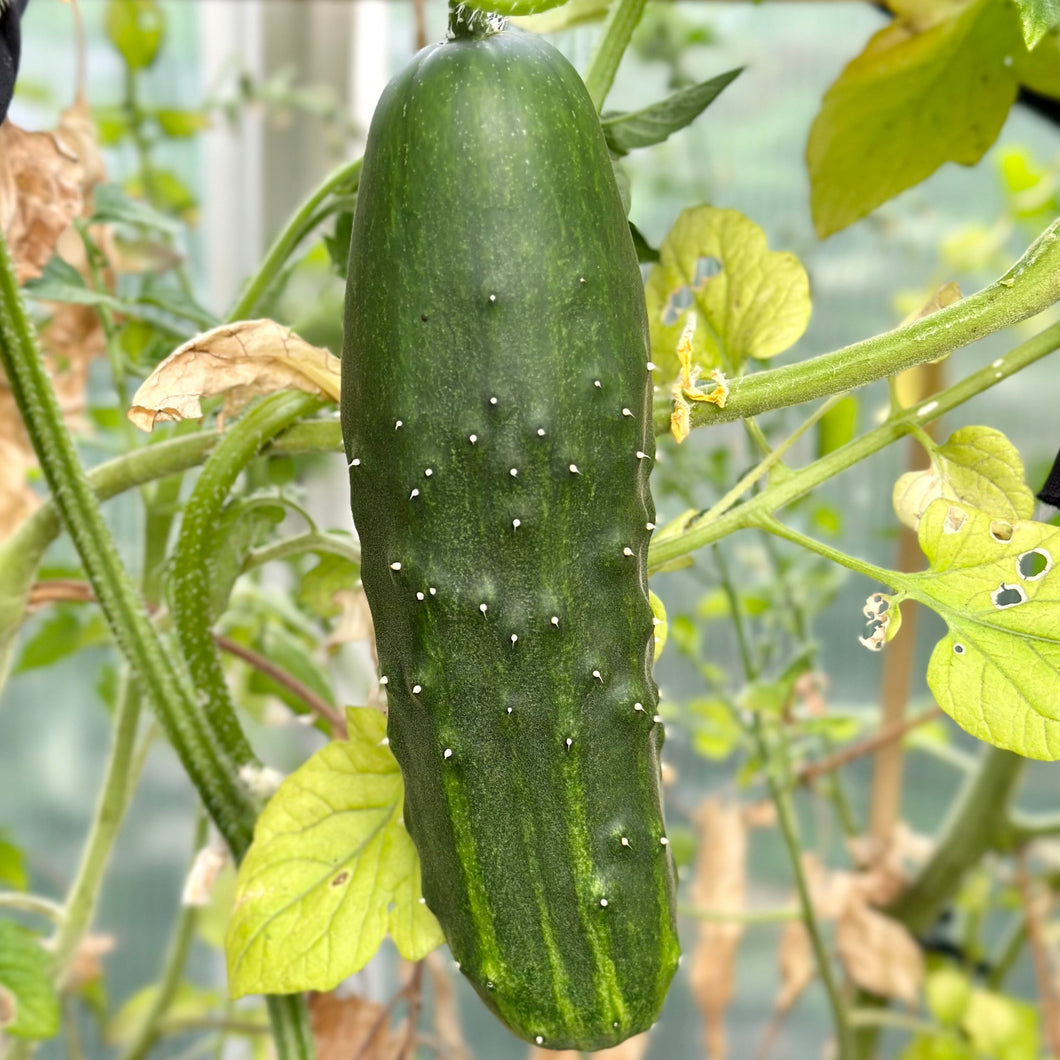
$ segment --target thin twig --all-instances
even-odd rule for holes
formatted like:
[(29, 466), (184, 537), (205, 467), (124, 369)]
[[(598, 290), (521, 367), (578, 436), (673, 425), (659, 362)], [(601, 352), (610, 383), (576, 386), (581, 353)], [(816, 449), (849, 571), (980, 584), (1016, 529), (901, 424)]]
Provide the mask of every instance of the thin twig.
[(1043, 930), (1043, 906), (1041, 893), (1035, 886), (1028, 868), (1026, 848), (1022, 847), (1016, 851), (1016, 884), (1020, 893), (1026, 925), (1028, 945), (1032, 956), (1039, 997), (1043, 1035), (1051, 1057), (1060, 1057), (1060, 998), (1054, 982), (1047, 944)]
[(303, 702), (311, 712), (326, 720), (330, 724), (333, 736), (345, 738), (346, 733), (345, 721), (340, 712), (314, 691), (289, 672), (275, 664), (261, 654), (246, 646), (219, 634), (214, 634), (214, 640), (223, 651), (241, 659), (282, 686)]
[(414, 963), (405, 992), (408, 998), (408, 1006), (406, 1018), (407, 1025), (404, 1042), (399, 1053), (402, 1060), (412, 1060), (415, 1053), (417, 1041), (417, 1027), (422, 1001), (423, 960)]
[(866, 739), (848, 746), (820, 760), (806, 764), (797, 771), (796, 778), (800, 783), (809, 784), (821, 776), (832, 772), (864, 755), (869, 754), (890, 743), (903, 737), (910, 731), (943, 715), (943, 711), (936, 705), (925, 711), (885, 727)]
[[(345, 738), (346, 733), (345, 721), (341, 713), (318, 694), (289, 672), (254, 650), (220, 634), (214, 634), (214, 640), (223, 651), (241, 659), (274, 681), (304, 703), (310, 711), (328, 722), (335, 737)], [(55, 579), (35, 583), (29, 594), (27, 608), (31, 610), (50, 604), (62, 602), (91, 603), (96, 601), (88, 583), (74, 579)]]

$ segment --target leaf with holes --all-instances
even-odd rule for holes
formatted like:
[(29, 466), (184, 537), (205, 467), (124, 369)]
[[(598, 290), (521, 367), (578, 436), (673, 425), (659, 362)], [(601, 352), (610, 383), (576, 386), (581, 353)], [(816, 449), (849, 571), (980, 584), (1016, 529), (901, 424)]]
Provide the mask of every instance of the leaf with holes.
[(58, 997), (49, 977), (49, 957), (37, 936), (20, 924), (8, 919), (0, 919), (0, 1031), (11, 1036), (32, 1039), (51, 1038), (59, 1032), (60, 1006)]
[(255, 993), (290, 993), (308, 990), (327, 991), (364, 966), (377, 950), (388, 930), (403, 958), (418, 961), (442, 942), (441, 929), (420, 898), (420, 863), (402, 822), (403, 786), (398, 767), (385, 741), (385, 716), (369, 708), (351, 708), (347, 713), (349, 740), (329, 743), (284, 781), (257, 821), (253, 843), (240, 868), (226, 942), (230, 992), (234, 998)]
[(690, 309), (696, 313), (697, 327), (693, 339), (693, 357), (698, 366), (736, 373), (748, 358), (768, 359), (788, 349), (805, 331), (811, 312), (808, 278), (799, 260), (789, 252), (769, 251), (764, 231), (737, 211), (700, 206), (682, 212), (660, 247), (660, 262), (651, 271), (645, 289), (651, 337), (652, 356), (666, 378), (674, 378), (678, 370), (677, 346)]
[(1060, 759), (1060, 706), (1055, 693), (1060, 670), (1060, 575), (1053, 573), (1055, 559), (1060, 556), (1060, 528), (1028, 520), (1004, 521), (966, 505), (940, 498), (928, 507), (919, 525), (919, 542), (931, 565), (927, 572), (900, 576), (903, 592), (934, 610), (948, 623), (948, 634), (935, 646), (926, 677), (937, 702), (958, 724), (979, 739), (1028, 757), (1051, 760)]
[(894, 486), (893, 503), (899, 518), (912, 529), (916, 529), (920, 518), (934, 500), (944, 498), (972, 506), (995, 517), (1010, 520), (1029, 519), (1034, 515), (1035, 499), (1025, 480), (1024, 469), (1020, 454), (1004, 434), (989, 427), (969, 426), (954, 432), (946, 443), (931, 452), (931, 466), (925, 470), (909, 472), (900, 477)]

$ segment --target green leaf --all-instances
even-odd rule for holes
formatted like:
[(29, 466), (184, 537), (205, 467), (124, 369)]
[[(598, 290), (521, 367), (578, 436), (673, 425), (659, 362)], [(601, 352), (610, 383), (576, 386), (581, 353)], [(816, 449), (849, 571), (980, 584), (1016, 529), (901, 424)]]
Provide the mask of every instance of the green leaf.
[(15, 672), (19, 673), (38, 668), (47, 668), (59, 660), (74, 654), (84, 648), (110, 642), (110, 633), (105, 621), (97, 610), (71, 604), (53, 606), (30, 638), (24, 643)]
[(187, 223), (194, 223), (197, 218), (197, 201), (193, 192), (182, 179), (170, 170), (154, 168), (151, 172), (151, 179), (149, 184), (145, 182), (142, 176), (135, 176), (126, 181), (125, 188), (128, 193), (135, 198), (147, 199), (157, 209), (177, 216)]
[[(270, 623), (262, 630), (259, 651), (262, 655), (308, 688), (327, 703), (334, 703), (335, 696), (317, 657), (319, 642), (315, 640), (309, 644), (282, 625)], [(248, 688), (253, 695), (275, 695), (291, 710), (300, 715), (308, 711), (305, 702), (285, 686), (277, 682), (270, 676), (252, 667), (249, 672)]]
[(180, 231), (180, 225), (171, 218), (157, 211), (143, 200), (131, 197), (118, 184), (100, 184), (93, 189), (93, 222), (118, 222), (153, 229), (175, 235)]
[(974, 0), (923, 32), (910, 34), (909, 27), (897, 21), (875, 34), (860, 55), (850, 62), (826, 93), (810, 134), (807, 153), (811, 184), (811, 207), (816, 231), (822, 238), (851, 224), (902, 191), (920, 182), (948, 160), (972, 166), (995, 140), (1017, 92), (1014, 58), (1024, 50), (1014, 10), (1000, 0)]
[(1015, 0), (1019, 11), (1024, 40), (1028, 49), (1033, 49), (1051, 29), (1060, 23), (1060, 0)]
[(955, 1027), (959, 1026), (968, 1008), (972, 992), (972, 984), (967, 973), (948, 962), (928, 971), (925, 981), (925, 999), (927, 1007), (932, 1016), (941, 1024), (948, 1027)]
[(788, 349), (805, 331), (811, 312), (808, 278), (799, 260), (790, 252), (769, 251), (764, 231), (738, 212), (703, 205), (683, 211), (660, 246), (660, 263), (651, 270), (645, 289), (651, 335), (652, 356), (665, 378), (676, 378), (678, 368), (676, 349), (690, 309), (696, 313), (697, 327), (692, 343), (697, 364), (736, 373), (748, 357), (766, 359)]
[(962, 1038), (950, 1033), (942, 1033), (937, 1035), (921, 1034), (913, 1038), (909, 1045), (899, 1056), (899, 1060), (977, 1060), (976, 1054)]
[(653, 638), (654, 646), (653, 661), (657, 661), (665, 646), (668, 636), (668, 625), (665, 607), (662, 600), (653, 592), (649, 590), (649, 601), (653, 617)]
[(12, 920), (0, 919), (0, 1028), (5, 1034), (20, 1038), (43, 1039), (57, 1035), (60, 1024), (60, 1001), (48, 974), (50, 958), (35, 934)]
[[(153, 984), (140, 990), (128, 998), (118, 1011), (107, 1023), (104, 1034), (106, 1042), (111, 1045), (123, 1045), (129, 1043), (137, 1033), (158, 995), (159, 984)], [(200, 1021), (221, 1010), (225, 1002), (222, 992), (215, 989), (206, 989), (187, 982), (180, 982), (165, 1014), (166, 1020), (183, 1021)], [(258, 1016), (264, 1029), (268, 1025), (267, 1018), (263, 1012)], [(240, 1011), (240, 1021), (247, 1019), (249, 1014)]]
[(1035, 1006), (989, 990), (974, 990), (963, 1020), (963, 1028), (970, 1038), (976, 1050), (994, 1060), (1036, 1060), (1039, 1056), (1039, 1016)]
[(1060, 572), (1052, 570), (1055, 559), (1060, 557), (1060, 528), (1032, 521), (1006, 521), (942, 498), (929, 505), (919, 525), (920, 546), (931, 564), (927, 572), (901, 576), (904, 593), (936, 611), (948, 624), (948, 634), (936, 645), (928, 666), (927, 681), (938, 704), (962, 727), (978, 738), (1030, 758), (1060, 759), (1060, 706), (1055, 695), (1060, 661)]
[(893, 493), (894, 508), (902, 522), (915, 530), (923, 513), (932, 502), (940, 498), (957, 501), (1001, 519), (1015, 520), (1032, 518), (1035, 510), (1035, 499), (1025, 480), (1025, 471), (1019, 452), (1002, 432), (988, 427), (970, 426), (955, 431), (946, 442), (931, 453), (931, 466), (925, 470), (905, 473), (896, 482)]
[(338, 591), (351, 589), (358, 584), (360, 573), (359, 566), (346, 557), (327, 553), (320, 555), (318, 564), (304, 575), (298, 591), (298, 601), (320, 617), (334, 617), (342, 611), (341, 607), (333, 598)]
[(105, 15), (105, 29), (107, 37), (118, 50), (129, 67), (133, 69), (142, 69), (148, 67), (154, 62), (161, 44), (164, 27), (164, 17), (156, 0), (110, 0)]
[(1060, 29), (1055, 29), (1042, 39), (1032, 51), (1024, 52), (1016, 57), (1016, 73), (1021, 84), (1033, 91), (1060, 100)]
[(411, 961), (419, 960), (443, 941), (439, 925), (421, 900), (419, 857), (402, 823), (403, 787), (400, 771), (385, 741), (385, 718), (370, 708), (353, 708), (347, 712), (349, 740), (330, 743), (284, 781), (257, 821), (253, 843), (240, 868), (226, 945), (230, 990), (233, 998), (254, 993), (289, 993), (312, 989), (326, 992), (367, 964), (388, 931), (402, 956)]
[(153, 112), (153, 116), (166, 136), (170, 138), (189, 138), (212, 126), (210, 116), (202, 110), (186, 109), (159, 109)]
[(856, 428), (858, 412), (858, 399), (852, 395), (846, 395), (822, 416), (817, 426), (817, 457), (822, 457), (846, 444), (853, 438)]
[(619, 154), (624, 154), (634, 149), (661, 143), (674, 133), (687, 126), (742, 72), (742, 68), (735, 68), (704, 82), (685, 88), (662, 100), (636, 111), (602, 115), (601, 123), (609, 148)]
[(11, 841), (6, 830), (0, 830), (0, 887), (6, 887), (23, 892), (28, 886), (28, 875), (22, 850)]
[(694, 699), (688, 705), (687, 709), (690, 716), (693, 735), (693, 747), (698, 754), (709, 760), (722, 760), (728, 758), (743, 742), (743, 732), (736, 718), (733, 707), (727, 701), (714, 697)]
[[(263, 541), (271, 530), (282, 522), (286, 514), (283, 504), (274, 495), (268, 494), (237, 499), (226, 505), (217, 524), (211, 567), (209, 613), (213, 622), (226, 610), (233, 585), (243, 570), (249, 549)], [(172, 592), (182, 591), (175, 584), (170, 587)]]

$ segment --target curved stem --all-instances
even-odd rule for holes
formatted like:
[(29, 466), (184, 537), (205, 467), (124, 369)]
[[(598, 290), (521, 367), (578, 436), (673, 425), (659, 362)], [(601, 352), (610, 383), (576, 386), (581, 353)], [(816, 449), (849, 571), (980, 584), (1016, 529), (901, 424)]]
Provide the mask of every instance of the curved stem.
[[(320, 407), (320, 400), (299, 392), (283, 392), (262, 400), (228, 429), (207, 460), (187, 502), (171, 565), (171, 614), (180, 645), (202, 705), (203, 713), (223, 752), (237, 767), (253, 760), (254, 756), (237, 718), (212, 630), (212, 559), (216, 550), (216, 532), (224, 504), (237, 478), (268, 441), (298, 419)], [(232, 851), (239, 858), (243, 851)]]
[[(1049, 226), (1005, 275), (984, 289), (934, 313), (901, 327), (830, 353), (729, 381), (729, 394), (724, 408), (701, 402), (695, 402), (690, 418), (692, 428), (723, 423), (857, 388), (876, 380), (889, 377), (916, 365), (936, 360), (985, 336), (1029, 318), (1053, 306), (1060, 298), (1060, 219)], [(653, 411), (656, 434), (667, 431), (671, 409), (669, 402), (660, 402)]]
[(181, 761), (223, 834), (241, 852), (249, 843), (257, 807), (236, 777), (232, 763), (221, 754), (199, 710), (195, 695), (155, 629), (121, 560), (64, 421), (23, 302), (5, 240), (0, 237), (0, 358), (54, 501), (70, 533), (114, 637), (153, 704)]
[(359, 565), (361, 561), (361, 551), (355, 540), (342, 538), (335, 534), (317, 531), (309, 531), (249, 551), (244, 566), (244, 570), (256, 568), (268, 563), (311, 552), (338, 556)]
[(641, 18), (646, 4), (646, 0), (615, 0), (606, 20), (597, 46), (584, 79), (587, 90), (598, 112), (601, 110), (612, 85), (619, 66), (633, 33)]
[(232, 307), (227, 316), (228, 321), (237, 321), (251, 318), (261, 307), (273, 284), (282, 271), (286, 262), (298, 245), (326, 214), (318, 212), (327, 199), (335, 194), (348, 195), (356, 192), (360, 180), (361, 159), (337, 167), (310, 195), (297, 210), (272, 245), (258, 271), (248, 282), (236, 303)]
[(0, 909), (7, 909), (44, 917), (57, 924), (62, 922), (65, 915), (65, 909), (61, 904), (38, 895), (14, 891), (0, 893)]
[(684, 532), (668, 535), (651, 543), (649, 553), (649, 570), (655, 570), (737, 530), (753, 526), (764, 515), (771, 515), (809, 492), (814, 488), (910, 432), (915, 426), (937, 418), (1060, 348), (1060, 322), (1047, 328), (991, 364), (973, 373), (954, 385), (936, 393), (930, 400), (891, 418), (882, 425), (768, 486), (755, 496), (711, 521), (694, 518)]

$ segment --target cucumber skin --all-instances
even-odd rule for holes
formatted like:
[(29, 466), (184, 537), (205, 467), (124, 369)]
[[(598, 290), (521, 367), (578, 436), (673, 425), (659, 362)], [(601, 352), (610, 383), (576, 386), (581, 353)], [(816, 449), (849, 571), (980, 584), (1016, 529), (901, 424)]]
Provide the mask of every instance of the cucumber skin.
[(646, 314), (639, 268), (595, 110), (577, 73), (550, 44), (526, 32), (509, 28), (482, 39), (456, 39), (422, 50), (385, 90), (371, 123), (355, 214), (346, 299), (341, 412), (362, 567), (389, 704), (388, 737), (406, 783), (404, 820), (422, 859), (423, 894), (465, 975), (512, 1032), (546, 1047), (600, 1050), (648, 1028), (656, 1019), (678, 961), (674, 871), (662, 817), (651, 610), (647, 598), (646, 557), (654, 511), (647, 483), (654, 453)]

